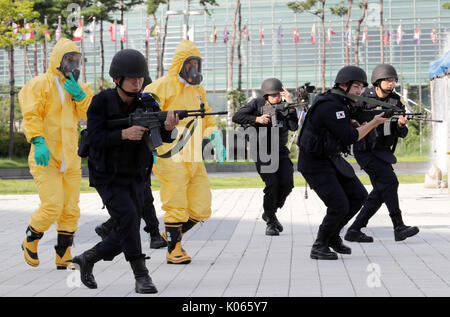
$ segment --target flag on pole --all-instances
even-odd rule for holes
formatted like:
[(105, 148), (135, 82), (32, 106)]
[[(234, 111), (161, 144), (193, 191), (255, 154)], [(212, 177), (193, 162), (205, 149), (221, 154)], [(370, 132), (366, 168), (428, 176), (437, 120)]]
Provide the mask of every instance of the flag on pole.
[(223, 41), (226, 45), (227, 41), (228, 43), (229, 33), (227, 29), (227, 26), (225, 26), (223, 34)]
[(420, 29), (419, 25), (418, 25), (414, 34), (414, 44), (416, 44), (416, 45), (420, 43)]
[(277, 38), (278, 44), (280, 44), (281, 46), (282, 34), (282, 30), (281, 23), (278, 28), (277, 34)]
[(434, 26), (430, 34), (431, 41), (434, 43), (436, 43), (437, 39), (437, 34), (436, 29)]
[(371, 39), (368, 37), (367, 26), (364, 26), (362, 39), (362, 43), (365, 44), (366, 40), (367, 42)]
[(148, 42), (149, 42), (151, 30), (148, 23), (148, 19), (147, 19), (145, 27), (145, 41)]
[(210, 39), (210, 43), (216, 43), (217, 39), (217, 30), (215, 25), (214, 24), (212, 35), (211, 33)]
[(122, 25), (124, 24), (120, 25), (120, 32), (121, 42), (124, 43), (127, 41), (127, 25)]
[(20, 25), (13, 22), (12, 24), (13, 32), (14, 34), (18, 34), (20, 26)]
[(108, 30), (110, 31), (111, 41), (114, 42), (116, 41), (116, 20), (114, 20), (113, 24), (109, 26)]
[(264, 32), (262, 27), (262, 23), (260, 26), (259, 35), (259, 45), (264, 45)]
[(383, 42), (385, 47), (390, 43), (390, 32), (386, 30), (384, 36)]
[(79, 25), (73, 34), (73, 41), (81, 41), (83, 37), (83, 23), (81, 19), (80, 20)]
[(25, 34), (25, 40), (33, 40), (34, 38), (34, 34), (32, 26), (30, 23), (26, 23), (25, 28), (26, 29), (30, 31)]
[(249, 41), (250, 41), (249, 33), (247, 23), (246, 23), (243, 28), (243, 32), (244, 36), (248, 42)]
[(195, 41), (195, 26), (193, 23), (192, 26), (189, 26), (189, 29), (187, 33), (188, 39), (193, 42)]
[(345, 36), (346, 38), (346, 43), (348, 47), (349, 45), (349, 48), (352, 44), (352, 32), (350, 27), (346, 32)]
[(94, 43), (95, 39), (95, 23), (93, 20), (90, 24), (90, 42), (93, 43)]
[(44, 35), (47, 41), (50, 41), (51, 37), (50, 36), (49, 30), (48, 29), (44, 29), (43, 32)]
[(402, 41), (402, 38), (404, 34), (404, 32), (402, 30), (401, 23), (398, 27), (396, 34), (396, 42), (398, 46)]
[(299, 35), (299, 31), (297, 27), (295, 27), (293, 33), (293, 37), (294, 43), (299, 43), (299, 39), (300, 39)]
[(59, 40), (61, 36), (62, 28), (60, 23), (58, 23), (58, 26), (55, 32), (55, 38), (57, 42)]
[(327, 43), (331, 43), (331, 35), (335, 35), (336, 33), (335, 31), (330, 28), (328, 28), (327, 33)]
[(316, 29), (315, 22), (312, 27), (311, 34), (311, 43), (314, 44), (316, 43)]

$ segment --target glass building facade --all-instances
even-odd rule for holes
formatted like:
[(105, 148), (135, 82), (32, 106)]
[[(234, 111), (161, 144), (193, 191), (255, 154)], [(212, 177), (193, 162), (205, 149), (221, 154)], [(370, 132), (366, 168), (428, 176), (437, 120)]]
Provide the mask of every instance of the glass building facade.
[[(241, 0), (242, 34), (240, 49), (242, 89), (246, 90), (248, 95), (257, 94), (263, 79), (270, 77), (277, 77), (282, 80), (285, 86), (292, 89), (306, 82), (322, 87), (322, 44), (325, 40), (326, 56), (325, 87), (330, 87), (338, 70), (346, 64), (345, 48), (349, 49), (349, 63), (355, 64), (355, 47), (356, 27), (362, 11), (356, 2), (352, 6), (349, 27), (350, 33), (345, 33), (346, 14), (342, 17), (332, 14), (330, 8), (340, 4), (341, 0), (330, 0), (325, 3), (325, 37), (322, 33), (321, 20), (316, 16), (307, 12), (295, 14), (287, 5), (288, 0)], [(384, 0), (383, 18), (384, 32), (380, 36), (380, 2), (369, 0), (367, 13), (360, 28), (359, 43), (359, 66), (365, 69), (369, 75), (373, 68), (381, 62), (380, 43), (384, 49), (384, 62), (393, 64), (400, 73), (400, 83), (412, 85), (428, 85), (428, 65), (449, 49), (450, 35), (450, 11), (442, 8), (444, 1), (410, 0)], [(226, 108), (226, 94), (233, 33), (233, 22), (236, 0), (218, 0), (219, 6), (207, 6), (212, 15), (190, 15), (189, 24), (191, 38), (200, 50), (203, 57), (204, 86), (208, 93), (208, 101), (217, 111)], [(125, 48), (133, 48), (145, 53), (145, 27), (146, 23), (145, 6), (140, 6), (125, 14), (125, 20), (128, 27), (128, 40), (123, 44)], [(184, 15), (169, 15), (164, 58), (164, 71), (168, 70), (176, 47), (183, 37)], [(85, 33), (84, 47), (86, 59), (86, 78), (91, 85), (100, 76), (99, 31), (98, 25), (95, 45), (89, 41), (89, 34)], [(107, 77), (111, 58), (120, 47), (119, 25), (116, 32), (117, 41), (112, 43), (108, 29), (110, 23), (104, 23), (105, 77)], [(21, 85), (31, 78), (31, 71), (27, 65), (23, 48), (17, 48), (15, 52), (16, 67), (15, 72), (16, 84)], [(152, 79), (156, 78), (155, 37), (149, 37), (149, 68)], [(0, 83), (8, 84), (7, 54), (4, 50), (0, 56)], [(233, 89), (238, 87), (238, 35), (236, 32), (233, 69)], [(156, 14), (159, 27), (163, 33), (167, 9), (166, 5), (161, 5)], [(181, 11), (186, 9), (186, 0), (171, 0), (170, 11)], [(204, 12), (198, 0), (191, 0), (190, 10)], [(38, 71), (42, 72), (42, 51), (38, 44)], [(28, 49), (28, 65), (33, 62), (33, 52), (31, 44)], [(402, 33), (401, 42), (396, 39), (400, 25)], [(362, 42), (364, 27), (367, 31), (366, 41)], [(214, 41), (214, 28), (218, 39)], [(85, 31), (89, 29), (86, 22)], [(348, 1), (343, 1), (345, 7)]]

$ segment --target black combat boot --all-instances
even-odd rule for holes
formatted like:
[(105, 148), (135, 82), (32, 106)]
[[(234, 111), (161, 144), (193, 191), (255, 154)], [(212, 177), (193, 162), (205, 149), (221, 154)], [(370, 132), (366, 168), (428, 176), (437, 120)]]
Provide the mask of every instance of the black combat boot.
[(262, 215), (262, 219), (267, 223), (271, 222), (275, 224), (276, 227), (279, 232), (282, 232), (284, 228), (283, 227), (281, 223), (279, 221), (276, 216), (276, 213), (273, 213), (273, 216), (269, 216), (264, 212)]
[(94, 246), (93, 248), (86, 251), (80, 255), (73, 258), (72, 262), (78, 265), (80, 270), (80, 274), (82, 283), (87, 287), (91, 289), (97, 289), (97, 284), (94, 277), (92, 273), (94, 264), (102, 259)]
[(316, 240), (315, 241), (312, 247), (310, 255), (311, 259), (326, 260), (337, 260), (338, 258), (337, 254), (329, 249), (329, 239), (325, 233), (319, 229)]
[(394, 233), (395, 241), (402, 241), (409, 237), (413, 236), (419, 233), (419, 228), (415, 226), (411, 226), (401, 225), (394, 228)]
[(107, 221), (99, 225), (95, 228), (95, 231), (102, 239), (103, 240), (107, 237), (112, 230), (116, 224), (116, 223), (113, 218), (109, 218)]
[(149, 275), (149, 272), (145, 265), (145, 257), (143, 257), (129, 262), (133, 271), (136, 280), (135, 285), (135, 289), (136, 293), (145, 294), (157, 293), (158, 292)]
[(265, 233), (265, 235), (270, 236), (279, 236), (279, 231), (275, 223), (272, 222), (268, 222), (267, 225)]
[(359, 230), (353, 229), (348, 229), (346, 234), (344, 237), (345, 240), (352, 242), (368, 243), (372, 243), (374, 241), (373, 238), (373, 237), (368, 236), (364, 233)]
[(335, 252), (343, 254), (351, 254), (351, 248), (343, 244), (343, 242), (340, 236), (338, 235), (336, 236), (331, 238), (329, 242), (329, 247), (331, 247)]
[(154, 230), (150, 230), (149, 234), (150, 238), (150, 248), (153, 249), (157, 249), (168, 246), (167, 245), (167, 243), (160, 234), (158, 228)]

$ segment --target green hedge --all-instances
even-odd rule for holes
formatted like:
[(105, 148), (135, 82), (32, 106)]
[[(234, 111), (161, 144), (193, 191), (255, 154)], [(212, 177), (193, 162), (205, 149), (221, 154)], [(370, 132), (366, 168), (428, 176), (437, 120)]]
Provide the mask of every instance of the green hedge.
[[(26, 138), (24, 134), (19, 132), (15, 132), (14, 135), (14, 157), (27, 157), (30, 149), (30, 145), (26, 140)], [(9, 132), (7, 131), (2, 131), (0, 134), (0, 156), (5, 158), (8, 154), (9, 136)]]

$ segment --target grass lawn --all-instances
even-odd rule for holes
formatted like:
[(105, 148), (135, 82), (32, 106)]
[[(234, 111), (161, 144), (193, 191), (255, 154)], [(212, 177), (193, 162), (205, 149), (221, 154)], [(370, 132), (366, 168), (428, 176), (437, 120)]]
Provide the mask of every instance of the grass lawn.
[[(210, 178), (211, 189), (240, 188), (263, 188), (265, 183), (258, 177), (225, 177), (223, 178)], [(36, 194), (37, 192), (34, 180), (0, 180), (0, 194)], [(397, 175), (400, 183), (402, 184), (417, 183), (424, 183), (424, 174), (416, 174), (406, 175), (400, 174), (402, 175)], [(89, 187), (89, 183), (87, 179), (83, 179), (81, 183), (81, 193), (95, 192), (94, 188)], [(305, 179), (301, 176), (294, 176), (294, 183), (296, 187), (301, 187), (305, 185)], [(152, 179), (152, 190), (160, 190), (160, 185), (158, 179)], [(362, 183), (366, 185), (370, 184), (369, 176), (359, 176)], [(447, 179), (446, 175), (443, 179)]]

